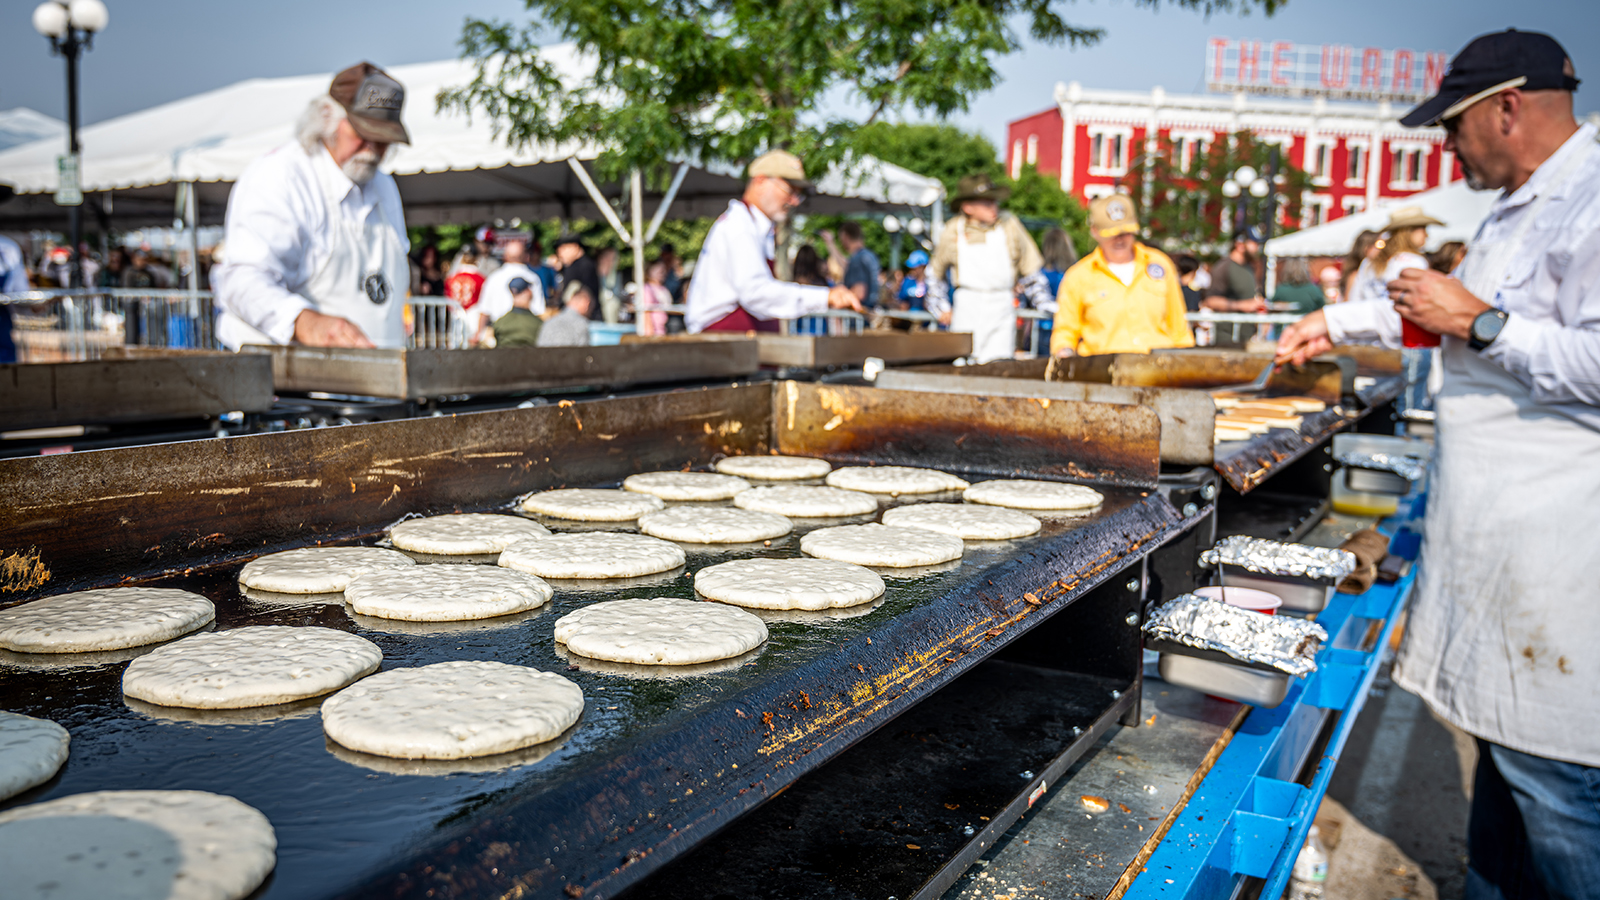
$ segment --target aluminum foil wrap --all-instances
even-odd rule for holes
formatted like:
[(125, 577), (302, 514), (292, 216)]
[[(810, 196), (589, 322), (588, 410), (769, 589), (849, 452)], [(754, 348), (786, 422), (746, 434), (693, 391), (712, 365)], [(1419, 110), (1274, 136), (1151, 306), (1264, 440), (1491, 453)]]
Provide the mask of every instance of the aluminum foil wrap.
[(1303, 577), (1337, 583), (1356, 570), (1358, 563), (1354, 554), (1344, 550), (1281, 542), (1242, 535), (1236, 535), (1222, 539), (1200, 556), (1200, 562), (1208, 567), (1223, 564), (1237, 566), (1257, 573), (1282, 576)]
[(1369, 469), (1392, 472), (1412, 482), (1417, 482), (1423, 478), (1428, 464), (1427, 460), (1398, 454), (1343, 451), (1336, 455), (1336, 461), (1346, 465)]
[(1184, 594), (1161, 606), (1150, 617), (1142, 629), (1150, 637), (1174, 642), (1195, 648), (1220, 651), (1241, 661), (1265, 664), (1291, 675), (1303, 676), (1316, 670), (1315, 656), (1328, 637), (1326, 629), (1312, 621), (1285, 616), (1268, 615), (1240, 608), (1192, 594)]

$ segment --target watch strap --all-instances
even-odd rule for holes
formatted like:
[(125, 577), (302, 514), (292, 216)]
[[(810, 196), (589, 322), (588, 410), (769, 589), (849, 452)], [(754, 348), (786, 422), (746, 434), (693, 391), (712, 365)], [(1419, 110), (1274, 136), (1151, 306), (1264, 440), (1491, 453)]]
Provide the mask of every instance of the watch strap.
[[(1494, 342), (1502, 331), (1506, 322), (1509, 317), (1507, 313), (1501, 310), (1492, 308), (1479, 314), (1473, 321), (1469, 334), (1468, 345), (1473, 351), (1481, 351)], [(1480, 334), (1479, 323), (1491, 317), (1498, 320), (1499, 327), (1495, 328), (1493, 335), (1485, 339)]]

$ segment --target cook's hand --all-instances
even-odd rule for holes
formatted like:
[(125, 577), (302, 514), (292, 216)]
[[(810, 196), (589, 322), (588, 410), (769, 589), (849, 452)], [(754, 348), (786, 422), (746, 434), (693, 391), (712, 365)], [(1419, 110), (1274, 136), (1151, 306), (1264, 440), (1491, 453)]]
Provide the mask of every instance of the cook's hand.
[(1431, 270), (1409, 268), (1402, 271), (1397, 279), (1389, 283), (1389, 293), (1396, 309), (1404, 318), (1431, 332), (1468, 340), (1473, 319), (1491, 307), (1472, 294), (1456, 278)]
[(1277, 344), (1275, 362), (1291, 361), (1299, 366), (1311, 358), (1331, 350), (1333, 346), (1328, 336), (1328, 329), (1324, 313), (1319, 309), (1285, 329)]
[(294, 340), (307, 346), (333, 347), (370, 348), (374, 346), (360, 328), (345, 318), (327, 315), (308, 309), (302, 311), (296, 318), (294, 324)]
[(949, 327), (953, 319), (953, 310), (948, 310), (937, 315), (937, 319), (940, 325), (947, 327)]
[(1054, 354), (1058, 358), (1065, 358), (1072, 357), (1077, 355), (1073, 349), (1069, 347), (1063, 347)]
[(858, 312), (862, 311), (860, 300), (855, 296), (854, 292), (841, 286), (836, 286), (829, 289), (828, 300), (829, 308), (841, 309), (848, 308)]

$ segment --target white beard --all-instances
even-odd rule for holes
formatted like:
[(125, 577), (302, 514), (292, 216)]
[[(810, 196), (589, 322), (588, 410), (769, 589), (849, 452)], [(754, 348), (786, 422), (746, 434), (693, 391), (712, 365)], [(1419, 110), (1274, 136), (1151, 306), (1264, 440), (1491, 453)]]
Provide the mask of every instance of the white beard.
[(358, 152), (348, 160), (340, 167), (342, 172), (354, 182), (359, 185), (365, 185), (377, 174), (380, 158), (378, 154), (370, 150), (363, 150)]

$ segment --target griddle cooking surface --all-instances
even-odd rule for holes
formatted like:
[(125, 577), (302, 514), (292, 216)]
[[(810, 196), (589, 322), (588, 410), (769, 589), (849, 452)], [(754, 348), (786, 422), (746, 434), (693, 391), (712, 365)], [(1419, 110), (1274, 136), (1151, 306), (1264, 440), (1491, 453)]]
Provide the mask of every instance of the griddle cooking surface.
[[(120, 692), (121, 662), (88, 669), (19, 668), (15, 662), (0, 665), (0, 708), (56, 720), (72, 733), (71, 755), (60, 776), (0, 807), (107, 789), (199, 789), (231, 795), (263, 811), (273, 823), (279, 843), (277, 867), (261, 897), (322, 897), (373, 893), (463, 896), (497, 893), (511, 887), (508, 876), (539, 869), (582, 884), (615, 873), (629, 851), (625, 834), (613, 853), (568, 846), (563, 836), (476, 847), (483, 822), (494, 820), (526, 837), (537, 823), (511, 822), (510, 805), (550, 796), (554, 823), (596, 809), (589, 797), (558, 790), (635, 755), (660, 790), (647, 817), (671, 830), (696, 824), (672, 819), (674, 778), (660, 773), (688, 755), (666, 756), (656, 747), (672, 732), (696, 733), (703, 744), (738, 749), (733, 729), (761, 730), (756, 706), (746, 722), (705, 721), (742, 697), (763, 697), (785, 689), (801, 668), (849, 652), (869, 664), (891, 660), (895, 643), (905, 643), (906, 612), (954, 602), (949, 595), (985, 569), (1064, 549), (1070, 562), (1054, 562), (1058, 577), (1113, 546), (1130, 554), (1130, 543), (1162, 532), (1171, 510), (1144, 491), (1101, 487), (1108, 499), (1101, 509), (1084, 518), (1048, 519), (1041, 535), (1020, 541), (971, 546), (957, 568), (907, 579), (888, 574), (885, 601), (864, 616), (807, 623), (769, 622), (770, 640), (750, 661), (731, 672), (662, 680), (625, 677), (567, 667), (550, 636), (554, 622), (565, 613), (593, 602), (623, 597), (694, 596), (686, 573), (616, 590), (560, 590), (543, 611), (498, 622), (431, 626), (352, 618), (337, 595), (298, 599), (281, 606), (240, 596), (236, 563), (146, 583), (198, 591), (217, 603), (217, 629), (266, 624), (319, 625), (361, 634), (383, 648), (385, 670), (452, 660), (493, 660), (560, 672), (585, 689), (584, 717), (546, 758), (499, 771), (430, 775), (395, 773), (453, 767), (365, 757), (328, 745), (313, 701), (261, 722), (150, 707), (130, 708)], [(751, 772), (685, 772), (681, 781), (715, 797), (731, 797), (771, 774)], [(731, 558), (799, 555), (798, 539), (811, 523), (763, 550), (689, 551), (688, 572)], [(647, 818), (645, 809), (620, 791), (593, 814), (611, 817), (596, 830)], [(459, 853), (460, 873), (424, 882), (418, 854), (441, 853), (439, 872)], [(498, 852), (504, 854), (504, 871), (473, 868)], [(695, 815), (727, 815), (727, 801)], [(551, 881), (542, 875), (536, 894), (549, 894)], [(878, 637), (877, 651), (860, 640)]]

